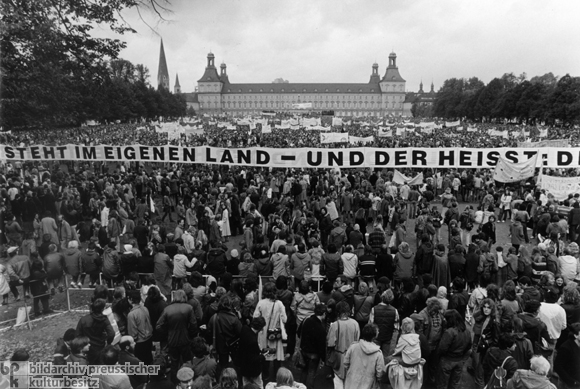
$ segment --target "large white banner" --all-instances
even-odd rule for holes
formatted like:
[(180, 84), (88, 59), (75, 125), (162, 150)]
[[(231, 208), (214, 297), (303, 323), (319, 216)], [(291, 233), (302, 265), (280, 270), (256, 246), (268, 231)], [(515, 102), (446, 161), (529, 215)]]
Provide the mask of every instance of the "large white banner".
[(458, 119), (457, 121), (451, 122), (445, 122), (446, 127), (453, 127), (458, 126), (460, 125), (460, 121)]
[(349, 136), (349, 143), (352, 144), (356, 144), (361, 143), (364, 145), (374, 142), (374, 136), (362, 137), (353, 136)]
[(330, 132), (328, 133), (321, 133), (320, 136), (320, 140), (321, 144), (338, 143), (345, 143), (349, 141), (349, 134), (347, 133), (342, 133)]
[(552, 194), (556, 200), (561, 201), (566, 200), (569, 194), (573, 194), (580, 193), (580, 177), (562, 177), (550, 176), (542, 175), (541, 180), (539, 184), (541, 189), (545, 189), (548, 193)]
[[(13, 161), (18, 160), (56, 161), (65, 160), (88, 161), (133, 161), (220, 164), (226, 165), (237, 164), (252, 166), (293, 167), (301, 168), (322, 167), (354, 167), (469, 168), (489, 168), (495, 166), (500, 157), (513, 164), (522, 163), (538, 155), (536, 167), (563, 168), (574, 168), (580, 165), (580, 148), (505, 148), (483, 149), (453, 148), (397, 148), (393, 149), (366, 147), (339, 149), (313, 148), (290, 148), (286, 149), (266, 148), (218, 148), (206, 146), (193, 147), (132, 145), (128, 146), (110, 146), (106, 145), (90, 146), (78, 145), (17, 147), (0, 144), (0, 159)], [(341, 141), (348, 142), (348, 133), (334, 133), (342, 136)]]

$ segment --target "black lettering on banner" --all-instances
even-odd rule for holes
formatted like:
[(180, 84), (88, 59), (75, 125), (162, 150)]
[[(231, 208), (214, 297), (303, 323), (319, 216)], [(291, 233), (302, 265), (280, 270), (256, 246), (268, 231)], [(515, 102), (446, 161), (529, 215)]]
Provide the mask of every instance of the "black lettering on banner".
[(477, 154), (477, 165), (478, 167), (482, 167), (483, 165), (483, 153), (480, 151), (478, 151)]
[(227, 162), (233, 164), (234, 162), (231, 154), (229, 150), (228, 149), (224, 149), (224, 151), (222, 154), (220, 161), (222, 163)]
[(336, 153), (329, 150), (328, 155), (328, 162), (329, 166), (334, 166), (335, 163), (336, 165), (337, 166), (343, 166), (343, 153), (340, 151)]
[(499, 155), (500, 155), (498, 151), (492, 151), (488, 153), (487, 152), (487, 156), (488, 164), (491, 166), (496, 166), (499, 159)]
[[(425, 151), (421, 150), (413, 150), (412, 153), (412, 165), (415, 166), (424, 166), (428, 165), (426, 160), (427, 154)], [(421, 164), (418, 163), (421, 162)]]
[(472, 151), (468, 150), (460, 150), (459, 153), (459, 165), (462, 167), (467, 167), (471, 166), (471, 161)]
[(349, 152), (349, 158), (350, 166), (359, 166), (363, 164), (364, 162), (364, 154), (359, 151)]
[(67, 150), (67, 146), (60, 146), (56, 148), (60, 153), (60, 157), (61, 159), (65, 159), (66, 158), (65, 153), (66, 148)]
[[(441, 150), (439, 153), (439, 158), (438, 165), (443, 167), (444, 166), (453, 166), (454, 164), (454, 159), (455, 155), (454, 150), (449, 150), (447, 155), (445, 150)], [(449, 163), (445, 165), (444, 161), (449, 161)]]
[(385, 166), (389, 164), (390, 160), (390, 156), (388, 152), (380, 151), (375, 151), (375, 165), (378, 166)]
[(110, 160), (114, 160), (115, 158), (115, 157), (113, 153), (114, 152), (113, 147), (109, 146), (104, 146), (103, 149), (105, 157), (105, 159)]
[(123, 151), (124, 157), (125, 159), (130, 160), (134, 160), (135, 158), (135, 151), (133, 147), (125, 147)]
[(165, 159), (165, 148), (163, 147), (153, 147), (153, 160), (156, 161), (164, 161)]
[(256, 153), (256, 160), (257, 164), (262, 165), (267, 165), (270, 161), (270, 155), (266, 151), (258, 150)]
[(506, 152), (505, 157), (511, 162), (515, 164), (516, 164), (519, 162), (518, 155), (517, 151), (513, 150), (510, 150)]
[(525, 151), (523, 152), (526, 157), (527, 155), (527, 158), (528, 160), (532, 158), (535, 155), (539, 153), (536, 151)]
[(15, 155), (12, 147), (8, 146), (7, 145), (4, 149), (5, 154), (7, 159), (11, 159), (15, 157)]
[(190, 148), (184, 147), (183, 150), (183, 162), (189, 161), (190, 162), (195, 162), (195, 150), (194, 148)]
[(143, 160), (149, 160), (149, 147), (145, 146), (140, 146), (139, 149), (140, 159)]
[(80, 155), (79, 146), (75, 146), (75, 153), (76, 159), (80, 159)]
[(82, 158), (88, 160), (86, 159), (90, 160), (93, 159), (93, 160), (97, 159), (96, 150), (96, 148), (94, 147), (84, 147), (82, 148), (83, 154)]
[(243, 164), (241, 163), (250, 164), (251, 162), (251, 152), (248, 150), (239, 150), (238, 149), (237, 154), (238, 163)]
[[(314, 152), (312, 151), (308, 151), (307, 154), (307, 164), (310, 166), (320, 166), (322, 161), (322, 152), (318, 151)], [(313, 160), (313, 155), (316, 154), (316, 161)]]
[(43, 147), (44, 157), (46, 159), (50, 159), (48, 158), (55, 159), (55, 151), (53, 147)]
[(40, 150), (38, 146), (32, 146), (31, 148), (30, 146), (30, 150), (31, 158), (34, 159), (41, 159)]
[(122, 153), (124, 148), (123, 146), (123, 148), (119, 147), (116, 147), (117, 155), (117, 160), (120, 161), (123, 159)]
[(206, 150), (206, 162), (216, 162), (217, 160), (217, 159), (212, 157), (211, 154), (211, 148), (207, 147)]
[(395, 166), (403, 166), (407, 164), (406, 156), (407, 158), (406, 150), (397, 150), (399, 151), (395, 151)]
[(573, 159), (572, 155), (570, 152), (564, 151), (558, 151), (557, 154), (557, 163), (558, 167), (563, 166), (567, 166), (571, 164)]
[(18, 147), (17, 146), (16, 151), (17, 149), (20, 155), (20, 159), (25, 159), (24, 153), (25, 153), (26, 148), (22, 147)]
[(178, 162), (179, 160), (179, 148), (177, 147), (168, 147), (168, 151), (169, 153), (168, 157), (169, 161)]

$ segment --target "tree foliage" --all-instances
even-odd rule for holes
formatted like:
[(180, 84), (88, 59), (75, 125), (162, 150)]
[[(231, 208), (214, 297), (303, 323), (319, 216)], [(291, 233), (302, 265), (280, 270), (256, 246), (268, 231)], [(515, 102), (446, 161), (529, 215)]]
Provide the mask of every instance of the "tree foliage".
[(540, 76), (535, 76), (528, 81), (525, 72), (518, 77), (512, 73), (506, 73), (501, 77), (493, 79), (486, 85), (476, 78), (466, 79), (458, 79), (454, 78), (446, 80), (437, 94), (433, 107), (433, 116), (448, 118), (466, 118), (472, 120), (485, 120), (489, 121), (505, 119), (533, 123), (539, 120), (552, 123), (558, 120), (564, 123), (574, 123), (580, 121), (580, 78), (572, 77), (568, 74), (559, 79), (550, 73)]
[[(134, 65), (117, 57), (126, 44), (121, 39), (99, 38), (92, 35), (94, 26), (108, 29), (119, 36), (135, 31), (122, 19), (122, 12), (131, 8), (148, 6), (159, 12), (164, 4), (159, 5), (156, 0), (1, 0), (1, 61), (2, 82), (0, 86), (1, 100), (1, 124), (6, 129), (21, 127), (48, 127), (77, 124), (89, 119), (104, 120), (125, 120), (160, 112), (155, 104), (147, 104), (147, 100), (157, 101), (163, 93), (151, 91), (147, 84), (148, 70), (141, 65)], [(143, 101), (136, 100), (137, 96), (144, 97)]]

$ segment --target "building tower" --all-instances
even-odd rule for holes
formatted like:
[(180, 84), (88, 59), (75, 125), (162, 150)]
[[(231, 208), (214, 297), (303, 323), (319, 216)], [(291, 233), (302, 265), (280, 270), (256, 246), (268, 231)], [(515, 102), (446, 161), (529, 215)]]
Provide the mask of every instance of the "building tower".
[(220, 79), (223, 84), (229, 84), (229, 79), (227, 73), (227, 67), (225, 63), (223, 61), (220, 66)]
[(378, 83), (380, 82), (380, 77), (378, 71), (378, 67), (379, 65), (375, 62), (372, 66), (372, 72), (369, 83), (379, 84)]
[(158, 84), (158, 91), (162, 87), (169, 90), (169, 77), (167, 64), (164, 49), (163, 40), (161, 40), (158, 73), (157, 80)]
[(174, 93), (176, 94), (180, 94), (181, 92), (181, 90), (179, 82), (178, 74), (176, 74), (176, 79), (174, 89)]
[(434, 89), (434, 85), (432, 80), (430, 93), (435, 93)]
[(423, 84), (421, 79), (420, 86), (420, 88), (418, 92), (419, 94), (423, 94), (424, 93), (423, 88)]
[(403, 114), (403, 105), (405, 98), (406, 82), (400, 75), (396, 62), (397, 55), (392, 51), (389, 56), (389, 63), (384, 76), (381, 80), (380, 85), (382, 96), (382, 114), (384, 115), (388, 114), (391, 115), (398, 116)]

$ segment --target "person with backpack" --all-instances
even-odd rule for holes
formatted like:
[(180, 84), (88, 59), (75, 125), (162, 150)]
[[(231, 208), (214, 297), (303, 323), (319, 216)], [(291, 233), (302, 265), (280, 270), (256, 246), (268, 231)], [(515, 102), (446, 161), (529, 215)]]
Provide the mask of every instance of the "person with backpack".
[(497, 257), (493, 254), (489, 252), (489, 248), (487, 246), (482, 250), (482, 254), (480, 257), (480, 262), (478, 268), (478, 272), (480, 275), (480, 279), (487, 283), (495, 283), (497, 275), (498, 269)]
[[(510, 333), (503, 332), (499, 335), (497, 346), (492, 346), (486, 354), (483, 361), (484, 380), (487, 384), (487, 388), (491, 389), (500, 388), (505, 388), (508, 380), (512, 377), (518, 368), (517, 362), (510, 353), (514, 346), (514, 336)], [(502, 377), (500, 381), (499, 377)]]

